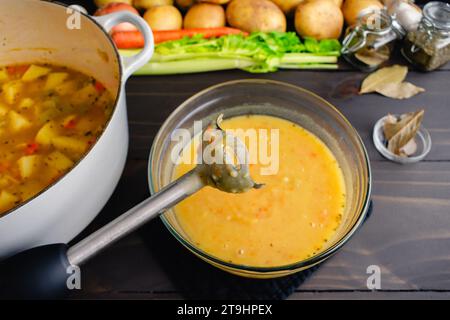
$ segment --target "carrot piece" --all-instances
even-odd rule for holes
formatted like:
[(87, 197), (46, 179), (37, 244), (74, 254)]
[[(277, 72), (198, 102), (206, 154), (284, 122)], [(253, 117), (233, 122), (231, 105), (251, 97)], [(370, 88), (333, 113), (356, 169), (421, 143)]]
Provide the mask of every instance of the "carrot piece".
[[(247, 35), (249, 34), (238, 29), (227, 27), (220, 27), (218, 28), (207, 28), (185, 29), (175, 30), (155, 31), (153, 32), (154, 40), (156, 44), (167, 41), (182, 39), (184, 37), (192, 37), (201, 34), (205, 38), (218, 37), (233, 34), (240, 34)], [(119, 32), (115, 32), (111, 35), (114, 42), (119, 49), (123, 49), (142, 48), (144, 45), (144, 39), (142, 35), (139, 31), (123, 31)]]
[(100, 82), (96, 80), (95, 82), (95, 86), (94, 84), (96, 90), (97, 90), (98, 93), (102, 93), (105, 89), (104, 85)]
[(11, 166), (12, 165), (8, 162), (4, 162), (0, 163), (0, 173), (3, 173), (7, 171)]
[(87, 141), (87, 142), (89, 146), (91, 146), (95, 143), (96, 139), (94, 138), (90, 139)]
[(22, 75), (28, 70), (29, 66), (30, 65), (20, 65), (18, 66), (7, 66), (6, 68), (9, 75), (12, 76), (18, 75), (20, 76)]
[(72, 119), (68, 121), (64, 124), (64, 128), (69, 129), (74, 129), (76, 127), (77, 121), (74, 119)]
[(31, 155), (37, 152), (39, 147), (38, 143), (34, 142), (28, 144), (27, 145), (25, 149), (25, 154), (27, 155)]

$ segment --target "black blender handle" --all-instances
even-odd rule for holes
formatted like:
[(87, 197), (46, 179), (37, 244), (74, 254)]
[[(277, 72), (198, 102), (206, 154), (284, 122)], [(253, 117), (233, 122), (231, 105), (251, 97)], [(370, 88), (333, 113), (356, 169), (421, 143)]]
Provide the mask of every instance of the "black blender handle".
[(163, 188), (155, 194), (126, 212), (73, 246), (69, 249), (66, 244), (54, 244), (38, 247), (24, 251), (0, 263), (0, 297), (26, 299), (48, 299), (61, 298), (72, 289), (76, 289), (76, 283), (71, 283), (79, 270), (69, 262), (68, 251), (70, 254), (71, 262), (78, 265), (83, 263), (108, 246), (136, 229), (146, 222), (158, 216), (162, 212), (199, 190), (205, 186), (204, 178), (194, 169)]
[(63, 298), (68, 291), (67, 281), (71, 275), (71, 266), (67, 257), (67, 252), (68, 248), (66, 244), (51, 244), (37, 247), (24, 251), (12, 257), (0, 262), (0, 297), (4, 299), (52, 299)]

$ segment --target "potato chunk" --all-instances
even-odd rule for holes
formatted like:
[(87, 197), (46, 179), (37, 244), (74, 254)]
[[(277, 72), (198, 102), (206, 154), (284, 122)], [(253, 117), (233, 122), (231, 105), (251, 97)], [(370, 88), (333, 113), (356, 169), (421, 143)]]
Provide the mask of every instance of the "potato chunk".
[(73, 95), (70, 102), (76, 105), (90, 104), (94, 103), (94, 102), (98, 95), (97, 91), (94, 86), (95, 85), (89, 84), (84, 86), (84, 87), (80, 89)]
[(36, 173), (40, 163), (41, 156), (39, 155), (32, 155), (28, 156), (24, 156), (18, 159), (17, 162), (19, 169), (20, 174), (23, 179), (25, 179), (29, 178), (35, 174)]
[(5, 188), (9, 185), (9, 181), (8, 176), (4, 175), (0, 175), (0, 188)]
[(3, 188), (4, 188), (11, 186), (13, 184), (19, 184), (20, 182), (19, 180), (15, 178), (8, 174), (3, 174), (5, 175), (0, 175), (0, 189)]
[(0, 82), (8, 81), (9, 79), (9, 78), (6, 68), (0, 68)]
[(43, 145), (47, 146), (52, 144), (51, 143), (52, 139), (58, 136), (58, 132), (56, 124), (53, 122), (48, 122), (39, 130), (35, 138), (35, 141), (40, 144)]
[(21, 79), (25, 82), (30, 82), (37, 79), (50, 73), (51, 69), (49, 68), (39, 66), (35, 65), (31, 65), (23, 75)]
[(68, 73), (64, 72), (53, 72), (55, 73), (50, 73), (47, 78), (44, 88), (46, 90), (53, 90), (58, 86), (64, 82), (69, 75)]
[(72, 167), (74, 163), (72, 160), (62, 153), (58, 151), (55, 151), (48, 155), (48, 156), (45, 161), (46, 164), (51, 167), (55, 169), (60, 173), (64, 172)]
[(2, 117), (6, 116), (6, 115), (8, 112), (8, 107), (5, 105), (1, 103), (0, 104), (0, 117)]
[(10, 81), (5, 83), (2, 87), (5, 100), (8, 104), (14, 104), (17, 100), (19, 96), (21, 93), (23, 85), (21, 81), (19, 80), (13, 80), (15, 81)]
[(19, 108), (22, 109), (27, 109), (31, 108), (34, 104), (34, 100), (30, 98), (24, 98), (24, 100), (23, 98), (19, 104)]
[(22, 130), (30, 128), (32, 124), (28, 119), (18, 113), (14, 111), (9, 111), (8, 116), (8, 124), (11, 131), (16, 132), (22, 131)]
[(0, 192), (0, 211), (5, 211), (10, 209), (15, 206), (16, 203), (20, 200), (19, 197), (16, 196), (4, 190)]
[(61, 151), (66, 151), (74, 153), (81, 154), (85, 152), (87, 148), (87, 143), (78, 139), (64, 136), (60, 136), (53, 138), (51, 141), (53, 146), (57, 149)]
[(71, 94), (77, 90), (77, 83), (78, 82), (69, 80), (70, 81), (66, 81), (56, 86), (54, 89), (60, 96)]

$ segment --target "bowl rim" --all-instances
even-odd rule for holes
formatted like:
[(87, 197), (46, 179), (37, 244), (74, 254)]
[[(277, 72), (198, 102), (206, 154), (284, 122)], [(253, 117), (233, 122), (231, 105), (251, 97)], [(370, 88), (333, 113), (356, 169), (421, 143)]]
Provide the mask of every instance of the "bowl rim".
[[(102, 131), (95, 141), (79, 160), (75, 162), (72, 168), (53, 182), (36, 194), (25, 201), (20, 203), (16, 206), (0, 214), (0, 222), (7, 216), (11, 216), (25, 206), (29, 204), (34, 200), (53, 188), (56, 185), (63, 180), (76, 169), (83, 160), (88, 157), (104, 135), (106, 131), (109, 127), (116, 112), (119, 107), (119, 102), (121, 98), (121, 94), (124, 87), (122, 59), (111, 38), (106, 30), (94, 19), (90, 15), (80, 11), (78, 12), (90, 21), (99, 28), (99, 29), (105, 36), (107, 40), (112, 47), (118, 66), (118, 83), (119, 83), (114, 101), (113, 109), (110, 116), (105, 123)], [(63, 9), (69, 7), (69, 5), (58, 2), (40, 2), (44, 5), (54, 5)]]
[(372, 188), (372, 175), (369, 156), (362, 139), (356, 130), (347, 119), (336, 107), (326, 100), (318, 95), (304, 88), (285, 82), (273, 80), (249, 78), (223, 82), (206, 88), (193, 95), (180, 104), (169, 116), (164, 122), (154, 139), (150, 150), (147, 171), (147, 175), (150, 192), (152, 194), (156, 193), (152, 175), (152, 162), (154, 155), (156, 142), (163, 139), (163, 133), (166, 128), (186, 106), (199, 97), (219, 88), (228, 86), (248, 83), (253, 84), (269, 84), (278, 86), (282, 86), (297, 90), (314, 97), (321, 101), (335, 112), (349, 127), (355, 135), (362, 149), (366, 165), (367, 175), (367, 190), (359, 216), (347, 232), (333, 245), (318, 254), (303, 260), (282, 266), (266, 267), (249, 266), (228, 262), (211, 255), (195, 246), (181, 236), (172, 226), (163, 213), (160, 215), (160, 219), (173, 236), (184, 246), (189, 250), (203, 259), (223, 267), (246, 272), (254, 272), (264, 274), (268, 274), (276, 272), (286, 272), (304, 269), (314, 265), (330, 257), (348, 241), (364, 222), (370, 206), (370, 199)]

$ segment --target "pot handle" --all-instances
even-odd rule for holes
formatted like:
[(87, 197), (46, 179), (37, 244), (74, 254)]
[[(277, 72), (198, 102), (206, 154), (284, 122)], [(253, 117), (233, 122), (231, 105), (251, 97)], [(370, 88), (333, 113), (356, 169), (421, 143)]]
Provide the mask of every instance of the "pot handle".
[(125, 81), (137, 70), (150, 60), (154, 51), (154, 37), (151, 29), (144, 19), (139, 16), (126, 11), (118, 12), (102, 16), (91, 17), (98, 23), (108, 32), (116, 25), (123, 22), (129, 22), (136, 26), (143, 36), (144, 38), (144, 48), (136, 55), (128, 57), (121, 57), (123, 69), (123, 81)]

